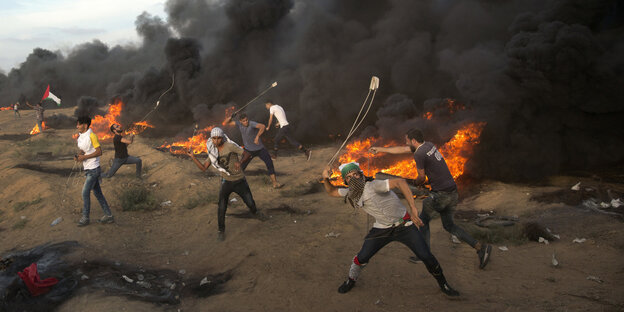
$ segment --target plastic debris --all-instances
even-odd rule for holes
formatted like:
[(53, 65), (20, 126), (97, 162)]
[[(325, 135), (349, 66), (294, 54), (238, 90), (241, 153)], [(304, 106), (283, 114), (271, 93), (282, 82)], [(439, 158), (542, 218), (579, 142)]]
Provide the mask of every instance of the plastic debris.
[(162, 202), (161, 201), (160, 206), (169, 206), (173, 203), (172, 202), (171, 200), (167, 200), (167, 201)]
[(601, 208), (606, 209), (606, 208), (610, 208), (611, 207), (610, 203), (602, 202), (600, 204)]
[(200, 286), (204, 286), (202, 285), (207, 284), (211, 282), (206, 278), (208, 277), (204, 277), (200, 282)]
[(22, 216), (20, 217), (22, 220), (26, 219), (26, 216)]
[(81, 277), (81, 280), (86, 280), (90, 278), (86, 275), (84, 273)]
[(599, 283), (603, 283), (603, 280), (602, 280), (598, 277), (590, 275), (589, 277), (588, 275), (586, 279), (589, 280), (594, 281)]
[(144, 288), (149, 288), (147, 289), (151, 288), (151, 284), (149, 282), (145, 281), (138, 281), (136, 284)]
[(461, 242), (455, 235), (451, 235), (451, 241), (456, 244), (461, 244)]
[(189, 255), (189, 251), (187, 250), (186, 249), (183, 253), (184, 256), (188, 256)]
[(571, 242), (576, 243), (584, 243), (586, 240), (586, 238), (576, 238)]
[(337, 233), (331, 232), (327, 234), (326, 233), (325, 237), (330, 238), (338, 238), (341, 234), (342, 233)]
[(558, 239), (560, 239), (560, 235), (556, 234), (552, 234), (552, 236)]
[(611, 203), (610, 203), (613, 208), (617, 208), (624, 205), (624, 203), (618, 198), (616, 199), (612, 199)]
[(502, 251), (508, 251), (509, 249), (505, 246), (499, 246), (498, 249)]
[(233, 203), (239, 201), (235, 198), (231, 198), (230, 201), (231, 202)]
[(184, 274), (187, 272), (183, 269), (181, 269), (180, 271), (179, 269), (179, 274)]
[(139, 281), (143, 281), (144, 280), (144, 276), (141, 274), (137, 274), (137, 278)]
[(580, 186), (581, 182), (578, 182), (578, 183), (571, 187), (571, 190), (575, 191), (579, 191), (580, 190)]
[(552, 259), (552, 265), (556, 267), (560, 264), (559, 263), (557, 259), (556, 258), (555, 252), (553, 250)]
[(134, 281), (134, 280), (130, 278), (125, 275), (122, 275), (122, 278), (126, 281), (130, 283), (133, 283)]
[(547, 245), (549, 244), (549, 241), (546, 239), (542, 237), (539, 237), (538, 240), (538, 242), (543, 243)]
[(53, 222), (52, 220), (51, 226), (54, 226), (60, 223), (63, 219), (62, 217), (60, 217), (56, 218)]

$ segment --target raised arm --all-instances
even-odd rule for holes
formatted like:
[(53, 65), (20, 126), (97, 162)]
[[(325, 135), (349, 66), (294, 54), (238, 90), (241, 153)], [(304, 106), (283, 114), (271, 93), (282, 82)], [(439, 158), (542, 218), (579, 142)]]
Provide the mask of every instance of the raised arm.
[(30, 104), (29, 101), (26, 101), (26, 105), (29, 106), (29, 107), (34, 109), (35, 107)]
[(132, 144), (134, 139), (134, 134), (129, 135), (124, 137), (122, 137), (121, 142), (127, 144)]
[(382, 147), (377, 147), (373, 146), (368, 150), (374, 154), (381, 152), (392, 154), (398, 154), (411, 153), (411, 148), (408, 146), (402, 146)]
[(233, 115), (226, 118), (224, 122), (225, 125), (233, 126), (235, 125), (235, 121), (233, 119), (236, 115), (237, 114), (233, 114)]
[(332, 185), (330, 181), (330, 172), (329, 174), (330, 169), (331, 168), (327, 167), (323, 170), (322, 174), (324, 187), (326, 191), (330, 196), (335, 197), (341, 197), (338, 192), (338, 188)]
[(198, 168), (203, 172), (204, 172), (210, 167), (211, 163), (210, 159), (207, 159), (205, 163), (201, 163), (195, 156), (195, 154), (191, 151), (187, 151), (187, 155), (191, 158)]
[(417, 227), (423, 226), (424, 225), (422, 221), (418, 216), (418, 209), (417, 209), (414, 201), (413, 194), (405, 180), (400, 178), (398, 179), (389, 179), (388, 181), (390, 189), (399, 189), (404, 196), (409, 206), (411, 219)]

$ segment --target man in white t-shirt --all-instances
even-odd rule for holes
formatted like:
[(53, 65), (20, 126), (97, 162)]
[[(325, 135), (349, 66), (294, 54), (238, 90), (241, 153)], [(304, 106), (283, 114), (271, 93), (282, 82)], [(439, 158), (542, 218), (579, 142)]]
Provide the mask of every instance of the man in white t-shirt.
[(105, 215), (97, 222), (102, 223), (113, 223), (114, 221), (110, 208), (102, 192), (100, 185), (100, 177), (101, 173), (100, 158), (102, 154), (101, 147), (96, 134), (89, 128), (91, 123), (91, 118), (87, 116), (80, 116), (77, 122), (77, 128), (79, 132), (79, 136), (77, 140), (77, 144), (80, 151), (80, 155), (75, 155), (75, 162), (82, 162), (86, 178), (82, 191), (83, 203), (82, 216), (77, 225), (81, 227), (87, 225), (91, 222), (89, 218), (90, 212), (90, 194), (92, 189)]
[(274, 104), (270, 99), (265, 103), (265, 107), (269, 110), (270, 115), (269, 120), (267, 124), (267, 129), (270, 129), (273, 118), (274, 115), (277, 120), (277, 126), (279, 126), (277, 133), (274, 138), (274, 153), (271, 157), (276, 158), (277, 156), (278, 146), (281, 139), (285, 137), (291, 145), (296, 147), (305, 154), (308, 161), (311, 155), (311, 151), (309, 149), (305, 149), (302, 144), (301, 144), (294, 138), (290, 132), (290, 125), (286, 118), (286, 114), (284, 110), (281, 106)]
[[(368, 234), (361, 249), (352, 261), (347, 280), (339, 287), (338, 293), (346, 293), (353, 288), (362, 269), (377, 252), (390, 242), (397, 241), (407, 246), (425, 265), (427, 269), (437, 281), (442, 292), (449, 296), (460, 296), (458, 292), (449, 285), (437, 260), (432, 253), (416, 226), (422, 227), (423, 223), (418, 216), (418, 211), (415, 205), (412, 192), (404, 179), (375, 180), (365, 177), (358, 164), (353, 162), (339, 166), (343, 179), (349, 188), (339, 188), (332, 185), (329, 180), (330, 174), (328, 167), (322, 172), (324, 187), (328, 194), (335, 197), (345, 197), (354, 208), (361, 208), (376, 219)], [(391, 189), (400, 189), (409, 205), (410, 213)]]

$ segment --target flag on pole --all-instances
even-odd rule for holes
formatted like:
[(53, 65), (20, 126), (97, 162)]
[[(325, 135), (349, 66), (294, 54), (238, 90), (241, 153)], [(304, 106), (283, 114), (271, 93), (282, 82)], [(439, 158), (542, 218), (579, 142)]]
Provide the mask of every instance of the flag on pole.
[(50, 89), (49, 84), (42, 98), (42, 100), (46, 100), (48, 99), (53, 101), (57, 103), (58, 106), (62, 105), (61, 104), (61, 99), (56, 96), (52, 93), (51, 94)]

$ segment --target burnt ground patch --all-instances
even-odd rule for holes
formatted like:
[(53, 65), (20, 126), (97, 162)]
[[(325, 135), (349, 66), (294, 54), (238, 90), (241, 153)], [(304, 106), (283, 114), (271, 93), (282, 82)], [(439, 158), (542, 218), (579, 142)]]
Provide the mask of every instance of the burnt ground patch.
[(71, 168), (60, 168), (56, 167), (44, 166), (36, 164), (27, 163), (23, 163), (15, 166), (12, 168), (17, 168), (29, 170), (49, 174), (53, 174), (65, 177), (68, 177), (71, 172), (72, 172)]
[[(13, 251), (3, 255), (0, 259), (0, 311), (51, 311), (67, 300), (79, 294), (96, 290), (103, 290), (106, 295), (124, 296), (132, 299), (154, 303), (175, 305), (180, 303), (181, 297), (186, 296), (206, 297), (223, 292), (223, 285), (233, 277), (233, 269), (228, 271), (198, 278), (190, 277), (184, 280), (181, 275), (171, 270), (157, 270), (105, 260), (81, 261), (74, 263), (66, 263), (62, 257), (80, 247), (76, 241), (69, 241), (54, 244), (46, 244), (24, 251)], [(59, 282), (50, 288), (49, 292), (33, 298), (24, 283), (17, 274), (36, 261), (41, 279), (52, 277), (58, 278)]]
[(0, 135), (0, 140), (15, 141), (23, 141), (28, 139), (32, 136), (29, 134), (2, 134), (4, 135)]

